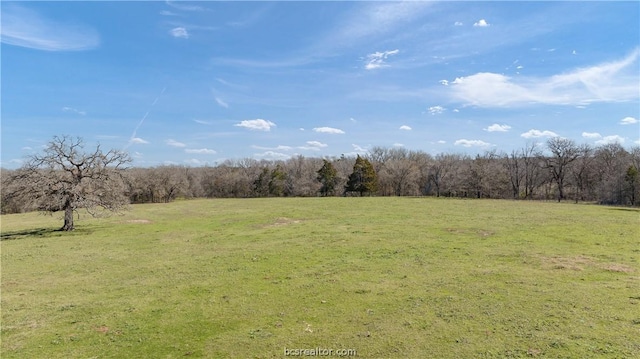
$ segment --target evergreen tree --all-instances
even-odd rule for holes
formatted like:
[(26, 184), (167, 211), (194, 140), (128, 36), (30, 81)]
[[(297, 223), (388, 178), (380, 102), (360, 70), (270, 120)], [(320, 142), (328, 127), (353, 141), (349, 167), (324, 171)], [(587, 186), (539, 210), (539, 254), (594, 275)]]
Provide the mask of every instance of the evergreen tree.
[(348, 181), (345, 187), (345, 192), (358, 192), (362, 196), (366, 193), (370, 194), (377, 191), (378, 182), (377, 175), (373, 166), (367, 159), (363, 158), (358, 155), (354, 165), (352, 174), (349, 176)]
[(338, 180), (337, 171), (330, 161), (323, 159), (323, 164), (322, 168), (317, 171), (317, 179), (322, 185), (320, 191), (322, 196), (327, 196), (334, 193)]

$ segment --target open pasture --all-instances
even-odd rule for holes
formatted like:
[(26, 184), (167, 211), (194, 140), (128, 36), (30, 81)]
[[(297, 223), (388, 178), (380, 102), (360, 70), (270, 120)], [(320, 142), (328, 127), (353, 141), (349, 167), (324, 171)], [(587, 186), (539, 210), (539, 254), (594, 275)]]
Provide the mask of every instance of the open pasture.
[(192, 200), (167, 204), (135, 205), (125, 214), (95, 220), (82, 213), (74, 233), (57, 232), (61, 219), (32, 213), (2, 216), (1, 268), (2, 358), (281, 358), (294, 349), (324, 349), (365, 358), (509, 358), (530, 357), (565, 358), (640, 358), (640, 211), (601, 206), (515, 201), (377, 197), (373, 198), (285, 198)]

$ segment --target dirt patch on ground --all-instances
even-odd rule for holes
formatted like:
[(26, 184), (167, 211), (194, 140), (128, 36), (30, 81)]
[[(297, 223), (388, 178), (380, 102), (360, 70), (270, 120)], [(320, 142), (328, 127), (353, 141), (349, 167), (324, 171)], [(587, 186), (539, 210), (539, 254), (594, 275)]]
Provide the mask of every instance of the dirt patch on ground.
[(127, 223), (142, 224), (148, 224), (152, 223), (152, 221), (145, 219), (133, 219), (135, 220), (130, 220), (126, 221)]
[(581, 271), (589, 267), (593, 267), (612, 272), (629, 273), (635, 272), (635, 268), (619, 263), (604, 263), (598, 262), (595, 258), (579, 255), (581, 256), (567, 257), (558, 256), (548, 257), (540, 257), (544, 267), (553, 269)]
[(288, 225), (301, 223), (301, 220), (299, 220), (283, 217), (278, 217), (280, 218), (276, 218), (274, 222), (270, 224), (264, 226), (265, 228), (276, 227), (284, 226)]

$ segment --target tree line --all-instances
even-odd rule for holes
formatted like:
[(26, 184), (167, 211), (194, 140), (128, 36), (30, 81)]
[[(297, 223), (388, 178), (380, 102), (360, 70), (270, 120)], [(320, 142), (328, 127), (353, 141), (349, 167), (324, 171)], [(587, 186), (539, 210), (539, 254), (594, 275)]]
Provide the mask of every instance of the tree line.
[[(509, 153), (492, 150), (473, 156), (456, 153), (441, 153), (434, 156), (425, 152), (399, 148), (373, 147), (364, 155), (320, 158), (298, 156), (285, 160), (271, 161), (246, 158), (226, 161), (218, 165), (201, 167), (163, 166), (148, 168), (129, 168), (125, 171), (114, 171), (125, 167), (130, 161), (127, 155), (116, 151), (79, 153), (83, 141), (64, 136), (55, 138), (43, 155), (33, 156), (20, 170), (1, 170), (2, 192), (1, 210), (3, 214), (39, 210), (54, 211), (115, 204), (116, 208), (125, 203), (149, 203), (170, 202), (178, 198), (230, 198), (338, 196), (421, 196), (572, 201), (616, 205), (640, 206), (640, 145), (627, 150), (618, 143), (593, 146), (558, 137), (551, 138), (543, 144), (531, 142)], [(71, 209), (63, 203), (65, 199), (76, 198)]]

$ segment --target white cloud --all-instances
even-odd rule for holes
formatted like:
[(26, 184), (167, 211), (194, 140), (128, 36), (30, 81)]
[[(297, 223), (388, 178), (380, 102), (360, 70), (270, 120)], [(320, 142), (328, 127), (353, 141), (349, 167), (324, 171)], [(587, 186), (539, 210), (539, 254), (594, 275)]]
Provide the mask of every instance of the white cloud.
[(316, 127), (318, 128), (313, 128), (313, 131), (320, 133), (335, 134), (343, 134), (345, 133), (343, 130), (335, 128), (327, 127)]
[(133, 144), (148, 144), (149, 142), (141, 138), (138, 137), (134, 137), (130, 139), (130, 143)]
[(492, 144), (479, 140), (475, 140), (459, 139), (461, 140), (456, 140), (453, 144), (457, 146), (459, 145), (465, 147), (487, 147), (492, 146)]
[(463, 23), (459, 21), (456, 21), (454, 24), (454, 26), (463, 26)]
[(431, 115), (441, 114), (447, 109), (441, 106), (432, 106), (431, 108), (430, 106), (428, 110)]
[(622, 144), (626, 141), (625, 140), (624, 138), (618, 135), (612, 135), (608, 136), (604, 136), (599, 140), (595, 141), (596, 144), (600, 145), (616, 143)]
[(84, 111), (79, 110), (74, 108), (68, 107), (63, 107), (62, 110), (64, 112), (73, 113), (84, 116), (85, 114), (86, 116), (86, 112)]
[(613, 135), (609, 136), (605, 136), (595, 142), (598, 145), (606, 145), (612, 143), (616, 143), (623, 144), (624, 142), (624, 138), (620, 136), (616, 135)]
[(487, 27), (491, 25), (484, 19), (480, 19), (480, 20), (472, 25), (475, 27)]
[(447, 80), (440, 80), (439, 83), (445, 86), (448, 86), (449, 85), (449, 81)]
[(319, 148), (323, 148), (328, 146), (327, 144), (317, 141), (307, 141), (306, 144), (312, 147)]
[(275, 127), (276, 125), (275, 123), (262, 119), (256, 119), (254, 120), (244, 120), (239, 123), (233, 126), (242, 127), (252, 130), (265, 131), (270, 131), (271, 127)]
[(179, 38), (185, 38), (185, 39), (189, 38), (189, 34), (185, 27), (177, 27), (172, 29), (168, 32), (174, 37)]
[(222, 107), (227, 108), (229, 107), (228, 103), (227, 103), (220, 98), (219, 97), (215, 97), (215, 101), (218, 102), (216, 103)]
[(266, 147), (254, 145), (250, 146), (255, 149), (273, 151), (287, 151), (292, 150), (292, 147), (290, 146), (283, 145), (279, 145), (275, 147)]
[(511, 126), (507, 125), (493, 124), (484, 129), (484, 130), (488, 132), (507, 132), (510, 128), (511, 130)]
[(15, 3), (3, 2), (2, 7), (2, 21), (0, 37), (0, 41), (6, 44), (40, 50), (49, 51), (78, 51), (92, 49), (98, 47), (101, 39), (95, 30), (83, 25), (73, 25), (48, 19), (33, 11)]
[(626, 125), (635, 124), (640, 122), (639, 120), (633, 117), (624, 117), (620, 122), (621, 125)]
[(183, 148), (181, 147), (186, 147), (186, 144), (176, 141), (172, 139), (169, 139), (165, 141), (166, 144), (173, 147), (178, 147)]
[(210, 121), (207, 121), (194, 119), (193, 121), (199, 124), (206, 125), (211, 125), (214, 124)]
[(273, 151), (265, 151), (267, 152), (254, 154), (255, 157), (270, 160), (285, 160), (291, 157), (290, 156), (290, 155)]
[(185, 149), (185, 153), (196, 154), (215, 154), (217, 153), (215, 150), (204, 148), (200, 149)]
[(555, 133), (551, 131), (546, 130), (542, 131), (534, 129), (533, 129), (521, 134), (521, 137), (528, 138), (550, 137), (556, 137), (559, 136)]
[(467, 104), (482, 107), (498, 107), (521, 106), (534, 104), (583, 105), (596, 102), (619, 102), (640, 99), (639, 90), (640, 77), (637, 71), (637, 65), (640, 54), (640, 49), (636, 49), (628, 56), (618, 61), (577, 69), (573, 71), (548, 77), (519, 77), (515, 78), (495, 73), (478, 73), (469, 76), (456, 78), (447, 89), (454, 98)]
[(388, 67), (385, 61), (389, 56), (396, 55), (400, 51), (398, 49), (394, 50), (381, 52), (377, 52), (367, 55), (365, 69), (371, 70), (383, 67)]
[(602, 137), (600, 133), (595, 132), (591, 133), (587, 132), (582, 132), (582, 137), (585, 138), (600, 138)]
[(440, 144), (446, 144), (446, 141), (442, 140), (438, 140), (437, 143)]
[(352, 144), (352, 146), (354, 150), (355, 153), (364, 153), (368, 151), (365, 147), (360, 146), (356, 144)]
[(406, 125), (403, 125), (398, 128), (401, 130), (411, 131), (412, 129), (411, 127)]

